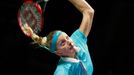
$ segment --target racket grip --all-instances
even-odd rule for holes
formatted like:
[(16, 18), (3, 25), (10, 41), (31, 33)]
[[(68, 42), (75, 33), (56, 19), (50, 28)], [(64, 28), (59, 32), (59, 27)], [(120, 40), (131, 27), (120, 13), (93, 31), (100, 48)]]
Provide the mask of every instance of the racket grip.
[(44, 2), (48, 2), (50, 0), (39, 0), (35, 2), (39, 3)]

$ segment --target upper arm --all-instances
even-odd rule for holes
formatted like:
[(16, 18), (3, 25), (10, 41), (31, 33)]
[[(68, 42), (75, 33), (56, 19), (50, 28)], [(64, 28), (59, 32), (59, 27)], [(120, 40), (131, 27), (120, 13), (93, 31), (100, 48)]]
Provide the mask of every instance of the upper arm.
[(81, 23), (80, 26), (80, 31), (84, 33), (86, 37), (88, 36), (91, 29), (93, 20), (93, 15), (95, 14), (91, 13), (89, 12), (91, 11), (86, 10), (88, 11), (85, 10), (83, 14), (83, 18)]
[(83, 14), (83, 16), (82, 21), (80, 25), (80, 31), (84, 33), (86, 37), (87, 36), (88, 36), (89, 33), (91, 29), (93, 19), (94, 13), (94, 11), (92, 7), (84, 0), (68, 0)]

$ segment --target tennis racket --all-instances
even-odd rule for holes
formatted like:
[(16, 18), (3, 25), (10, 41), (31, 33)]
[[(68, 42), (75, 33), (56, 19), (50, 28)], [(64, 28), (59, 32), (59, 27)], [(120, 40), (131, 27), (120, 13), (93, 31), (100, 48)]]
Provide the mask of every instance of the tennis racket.
[[(27, 25), (30, 27), (32, 28), (30, 29), (32, 29), (34, 33), (39, 34), (41, 31), (43, 27), (43, 23), (44, 25), (43, 20), (44, 22), (42, 15), (44, 12), (43, 12), (45, 9), (46, 5), (48, 1), (49, 0), (42, 0), (35, 2), (34, 2), (31, 0), (27, 1), (26, 1), (23, 3), (18, 11), (18, 15), (17, 15), (19, 26), (22, 31), (26, 36), (31, 37), (30, 34), (26, 33), (24, 30), (24, 26)], [(43, 11), (42, 10), (41, 6), (39, 4), (40, 2), (44, 2), (45, 3)]]

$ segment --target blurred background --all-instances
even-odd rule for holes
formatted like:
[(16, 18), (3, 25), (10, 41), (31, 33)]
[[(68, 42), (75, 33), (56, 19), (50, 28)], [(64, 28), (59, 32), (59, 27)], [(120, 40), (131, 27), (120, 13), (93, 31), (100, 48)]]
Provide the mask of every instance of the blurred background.
[[(93, 63), (94, 67), (94, 71), (93, 75), (134, 75), (134, 56), (133, 52), (134, 48), (134, 18), (134, 2), (130, 0), (85, 0), (94, 8), (95, 12), (92, 28), (89, 36), (88, 37), (88, 42), (89, 50)], [(0, 46), (0, 61), (1, 75), (9, 74), (38, 75), (53, 75), (53, 73), (55, 69), (58, 62), (59, 57), (54, 54), (53, 54), (42, 48), (40, 48), (36, 45), (31, 44), (32, 40), (28, 37), (23, 34), (19, 27), (19, 25), (17, 19), (17, 14), (18, 10), (23, 3), (23, 0), (1, 0), (0, 3), (0, 41), (2, 41)], [(79, 27), (82, 17), (81, 13), (70, 3), (66, 0), (50, 0), (47, 5), (45, 12), (43, 16), (44, 18), (44, 27), (42, 31), (42, 32), (38, 35), (43, 36), (47, 35), (50, 31), (58, 29), (65, 31), (69, 35)]]

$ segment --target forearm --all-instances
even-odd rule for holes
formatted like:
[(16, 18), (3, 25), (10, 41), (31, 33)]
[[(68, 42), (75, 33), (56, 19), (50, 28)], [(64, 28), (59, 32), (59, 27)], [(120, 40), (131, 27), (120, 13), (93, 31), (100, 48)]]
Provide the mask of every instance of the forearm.
[(85, 13), (83, 12), (87, 11), (91, 13), (94, 13), (94, 9), (89, 5), (91, 4), (89, 4), (84, 0), (69, 0), (69, 2), (71, 2), (81, 13)]

